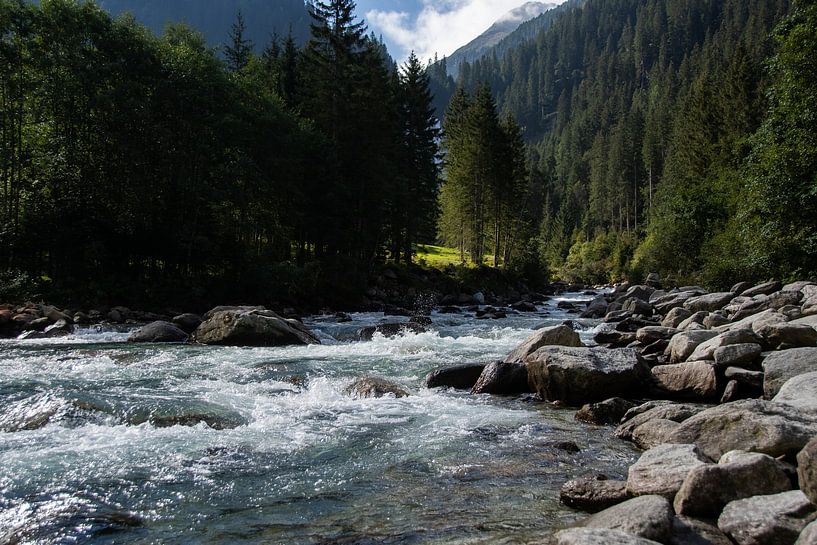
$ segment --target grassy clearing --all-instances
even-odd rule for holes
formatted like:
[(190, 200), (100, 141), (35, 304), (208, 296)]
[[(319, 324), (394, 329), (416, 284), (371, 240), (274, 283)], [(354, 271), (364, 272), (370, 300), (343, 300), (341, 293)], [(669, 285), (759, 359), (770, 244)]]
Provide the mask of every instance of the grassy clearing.
[[(413, 248), (415, 254), (414, 261), (419, 264), (439, 269), (443, 269), (449, 265), (464, 265), (469, 268), (474, 268), (477, 266), (470, 262), (467, 253), (465, 263), (462, 262), (459, 250), (452, 248), (431, 245), (415, 244)], [(485, 261), (486, 265), (492, 263), (493, 255), (485, 255)]]

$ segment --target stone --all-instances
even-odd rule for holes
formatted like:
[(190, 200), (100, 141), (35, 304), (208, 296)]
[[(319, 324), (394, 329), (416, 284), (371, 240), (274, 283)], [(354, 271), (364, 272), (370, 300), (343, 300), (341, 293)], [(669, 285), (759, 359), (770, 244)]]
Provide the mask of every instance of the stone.
[(131, 333), (127, 340), (132, 343), (170, 343), (177, 342), (182, 343), (187, 341), (189, 337), (187, 333), (175, 325), (165, 321), (155, 321)]
[(598, 344), (605, 345), (609, 345), (613, 348), (621, 348), (625, 347), (631, 343), (636, 341), (636, 335), (635, 333), (612, 330), (604, 328), (606, 329), (601, 329), (594, 335), (593, 340)]
[(698, 345), (688, 359), (693, 361), (714, 360), (714, 354), (717, 349), (726, 346), (738, 344), (759, 344), (762, 340), (750, 329), (736, 329), (723, 332), (712, 338)]
[(685, 320), (691, 316), (692, 316), (692, 312), (682, 307), (678, 307), (669, 311), (660, 324), (664, 327), (676, 328)]
[(686, 301), (692, 298), (704, 294), (704, 292), (697, 290), (690, 291), (680, 291), (672, 293), (650, 302), (659, 313), (666, 315), (671, 310), (678, 307), (683, 307)]
[(653, 307), (647, 302), (641, 299), (633, 297), (629, 297), (622, 305), (622, 310), (626, 311), (634, 315), (639, 315), (649, 317), (653, 315)]
[(383, 337), (390, 338), (411, 333), (424, 333), (428, 331), (429, 327), (418, 323), (405, 322), (400, 323), (388, 323), (365, 327), (360, 330), (358, 334), (361, 340), (372, 340), (375, 335), (382, 335)]
[(207, 312), (203, 315), (203, 319), (206, 321), (213, 317), (216, 313), (228, 311), (239, 312), (262, 311), (267, 311), (266, 307), (262, 306), (228, 306), (217, 306)]
[(657, 495), (642, 495), (609, 508), (593, 515), (581, 524), (586, 528), (599, 528), (623, 531), (644, 538), (660, 542), (664, 542), (669, 539), (674, 515), (670, 502), (664, 497)]
[(714, 365), (709, 362), (695, 361), (652, 367), (651, 372), (654, 380), (658, 388), (672, 398), (679, 399), (706, 400), (710, 399), (717, 395), (717, 378)]
[(668, 443), (668, 439), (680, 424), (669, 419), (656, 418), (648, 421), (636, 427), (632, 432), (630, 440), (641, 449), (646, 450)]
[(425, 383), (427, 388), (447, 387), (457, 389), (466, 389), (470, 390), (475, 385), (486, 366), (484, 363), (471, 363), (458, 365), (434, 370), (426, 376)]
[(653, 420), (667, 420), (679, 423), (702, 411), (701, 407), (688, 404), (680, 404), (668, 402), (649, 402), (627, 412), (623, 418), (623, 421), (615, 431), (615, 435), (620, 438), (626, 440), (633, 440), (633, 434), (637, 428)]
[(769, 281), (744, 290), (740, 295), (747, 297), (753, 297), (757, 295), (769, 295), (782, 289), (782, 283), (778, 281)]
[(756, 496), (731, 502), (724, 509), (718, 520), (718, 527), (739, 545), (792, 545), (797, 539), (800, 533), (813, 518), (814, 508), (804, 494), (798, 490), (771, 495)]
[(784, 322), (789, 321), (787, 317), (773, 310), (767, 310), (754, 314), (722, 326), (720, 326), (715, 330), (721, 332), (739, 329), (754, 329), (756, 323), (760, 327), (768, 323)]
[(817, 296), (814, 296), (805, 300), (801, 308), (801, 317), (796, 319), (801, 319), (804, 317), (809, 317), (817, 315)]
[(730, 323), (730, 320), (721, 314), (715, 313), (710, 313), (703, 321), (703, 326), (708, 329), (713, 329), (724, 325)]
[(764, 395), (768, 398), (774, 397), (785, 383), (790, 379), (798, 375), (810, 372), (817, 371), (817, 347), (812, 348), (795, 348), (771, 353), (763, 360), (764, 380)]
[(319, 340), (301, 324), (294, 320), (287, 320), (271, 311), (232, 311), (228, 310), (215, 313), (198, 327), (194, 334), (195, 341), (203, 344), (237, 346), (274, 346), (320, 344)]
[(774, 494), (791, 490), (791, 482), (783, 463), (765, 454), (731, 451), (723, 455), (718, 463), (697, 467), (689, 473), (674, 500), (675, 511), (680, 514), (705, 518), (716, 518), (727, 504), (733, 501), (754, 496)]
[(626, 490), (626, 481), (610, 480), (605, 475), (592, 475), (568, 481), (562, 486), (560, 493), (560, 501), (570, 507), (587, 512), (594, 513), (609, 508), (630, 498)]
[(172, 322), (176, 327), (189, 334), (193, 333), (203, 321), (202, 317), (196, 314), (189, 313), (185, 313), (173, 317)]
[(580, 315), (581, 318), (596, 319), (602, 318), (607, 314), (609, 305), (607, 299), (603, 296), (599, 296), (589, 302), (587, 307)]
[(712, 293), (691, 298), (684, 303), (684, 308), (694, 313), (701, 311), (712, 312), (720, 309), (729, 303), (736, 295), (731, 292), (720, 292), (716, 293)]
[(673, 519), (672, 535), (667, 545), (734, 545), (728, 537), (714, 525), (704, 521), (680, 515), (678, 515)]
[(754, 343), (742, 343), (718, 347), (713, 354), (716, 367), (723, 368), (733, 366), (737, 367), (744, 366), (750, 366), (758, 362), (762, 352), (762, 348), (760, 344)]
[(645, 282), (646, 285), (655, 289), (661, 289), (661, 281), (660, 276), (657, 272), (652, 272), (647, 275)]
[(55, 307), (46, 305), (42, 307), (42, 315), (47, 318), (52, 322), (58, 322), (62, 320), (69, 324), (73, 324), (73, 318), (69, 316)]
[(735, 380), (743, 384), (763, 390), (762, 389), (764, 377), (764, 372), (749, 370), (738, 367), (727, 367), (724, 373), (725, 378), (731, 380)]
[(774, 396), (773, 401), (779, 403), (795, 407), (801, 410), (810, 412), (817, 415), (817, 371), (798, 375), (788, 380), (780, 389), (778, 393)]
[(635, 496), (648, 495), (657, 495), (662, 496), (672, 501), (689, 473), (694, 469), (710, 462), (694, 444), (664, 444), (645, 451), (636, 463), (629, 467), (627, 482), (627, 491)]
[(695, 325), (702, 325), (704, 320), (708, 317), (709, 313), (705, 311), (694, 312), (690, 317), (683, 321), (678, 325), (678, 329), (683, 330), (691, 329)]
[(812, 522), (806, 526), (800, 534), (794, 545), (817, 545), (817, 520), (816, 522)]
[(612, 396), (629, 397), (642, 389), (649, 370), (636, 351), (631, 349), (623, 349), (611, 350), (603, 348), (543, 347), (527, 357), (525, 361), (530, 389), (546, 400), (563, 402), (569, 405), (578, 405), (606, 399)]
[(658, 542), (633, 535), (619, 530), (615, 530), (594, 528), (570, 528), (572, 529), (562, 530), (555, 534), (551, 543), (554, 545), (660, 545)]
[(521, 363), (531, 354), (537, 350), (545, 346), (558, 346), (581, 347), (582, 344), (578, 333), (571, 328), (565, 325), (557, 325), (559, 326), (548, 327), (537, 330), (531, 336), (518, 346), (503, 360), (508, 363)]
[(797, 472), (799, 484), (801, 489), (814, 505), (817, 505), (817, 436), (806, 444), (797, 456)]
[(781, 291), (797, 291), (802, 292), (804, 288), (809, 286), (813, 286), (817, 287), (814, 282), (810, 281), (797, 281), (787, 284), (782, 287)]
[(817, 432), (817, 416), (787, 405), (763, 400), (742, 400), (709, 408), (683, 421), (670, 437), (670, 441), (675, 443), (696, 444), (707, 457), (717, 460), (728, 451), (739, 450), (764, 453), (774, 457), (783, 456), (794, 456)]
[(357, 380), (345, 388), (345, 392), (349, 395), (360, 398), (379, 398), (387, 396), (393, 396), (397, 398), (407, 397), (410, 394), (401, 386), (388, 380), (372, 377), (365, 377)]
[(729, 290), (737, 295), (742, 295), (747, 290), (753, 287), (753, 284), (750, 282), (738, 282)]
[(649, 326), (638, 329), (636, 333), (636, 339), (643, 344), (648, 345), (660, 340), (668, 340), (681, 331), (678, 329), (659, 326)]
[(777, 323), (771, 324), (761, 329), (759, 333), (766, 341), (768, 346), (773, 349), (785, 348), (808, 347), (817, 347), (817, 330), (805, 324), (791, 323)]
[(61, 319), (55, 323), (46, 327), (43, 331), (44, 338), (53, 338), (67, 336), (74, 332), (74, 324)]
[(575, 415), (575, 419), (584, 422), (592, 424), (601, 425), (618, 424), (627, 411), (636, 406), (634, 403), (619, 397), (608, 399), (604, 401), (585, 405), (579, 409)]
[(802, 324), (807, 325), (813, 328), (817, 329), (817, 314), (809, 315), (792, 321), (789, 323), (796, 324)]
[(670, 362), (677, 363), (687, 361), (701, 344), (718, 336), (718, 332), (706, 330), (699, 330), (695, 331), (687, 331), (676, 335), (670, 340), (670, 344), (665, 352), (670, 358)]
[(470, 393), (477, 394), (510, 395), (516, 395), (531, 392), (528, 380), (528, 368), (522, 363), (494, 362), (486, 365)]

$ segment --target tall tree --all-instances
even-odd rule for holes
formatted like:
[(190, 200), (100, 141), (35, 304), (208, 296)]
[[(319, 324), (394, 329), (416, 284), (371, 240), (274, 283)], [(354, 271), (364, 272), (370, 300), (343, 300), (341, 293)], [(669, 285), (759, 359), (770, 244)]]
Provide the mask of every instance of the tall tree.
[(246, 37), (246, 23), (242, 12), (239, 8), (237, 12), (235, 21), (231, 28), (230, 37), (230, 42), (225, 48), (225, 55), (230, 69), (235, 72), (242, 70), (248, 65), (252, 56), (252, 51), (254, 46), (252, 41)]

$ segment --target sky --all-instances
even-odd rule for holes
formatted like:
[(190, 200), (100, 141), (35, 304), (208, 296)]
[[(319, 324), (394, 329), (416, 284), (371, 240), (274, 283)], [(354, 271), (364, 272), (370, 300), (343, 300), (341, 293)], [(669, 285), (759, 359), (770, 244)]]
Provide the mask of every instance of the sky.
[[(357, 13), (365, 19), (370, 30), (383, 37), (392, 56), (400, 62), (404, 61), (412, 50), (424, 61), (433, 57), (436, 52), (440, 57), (449, 55), (485, 31), (504, 14), (524, 4), (525, 0), (357, 0)], [(560, 3), (564, 0), (544, 0), (550, 3)]]

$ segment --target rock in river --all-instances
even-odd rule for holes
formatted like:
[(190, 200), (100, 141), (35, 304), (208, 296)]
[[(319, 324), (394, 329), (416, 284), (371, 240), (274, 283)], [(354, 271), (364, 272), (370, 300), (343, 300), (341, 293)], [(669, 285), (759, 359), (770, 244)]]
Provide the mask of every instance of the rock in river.
[(486, 366), (484, 363), (473, 363), (471, 364), (463, 364), (434, 370), (428, 374), (425, 380), (426, 386), (428, 388), (447, 387), (457, 389), (470, 389), (475, 385)]
[(568, 481), (562, 487), (560, 493), (560, 499), (565, 505), (591, 513), (601, 511), (620, 503), (631, 497), (626, 488), (626, 481), (610, 480), (605, 476), (600, 475), (588, 476)]
[(472, 393), (477, 394), (514, 395), (530, 392), (528, 377), (528, 371), (525, 365), (520, 363), (498, 362), (493, 362), (485, 367), (476, 383), (472, 389)]
[(580, 347), (582, 346), (579, 335), (572, 328), (565, 325), (559, 325), (552, 327), (548, 327), (538, 330), (515, 349), (505, 358), (505, 362), (512, 363), (520, 363), (528, 356), (537, 350), (545, 346), (557, 346)]
[(388, 395), (392, 395), (397, 398), (407, 397), (409, 394), (403, 387), (397, 384), (383, 379), (372, 377), (365, 377), (355, 381), (345, 389), (345, 393), (361, 398), (379, 398)]
[(298, 321), (285, 319), (271, 311), (263, 310), (226, 310), (216, 312), (198, 327), (193, 336), (196, 341), (203, 344), (235, 346), (271, 346), (321, 344), (319, 340)]
[(188, 340), (188, 334), (178, 327), (171, 323), (164, 321), (157, 321), (146, 325), (132, 333), (128, 338), (128, 342), (139, 343), (185, 342)]

